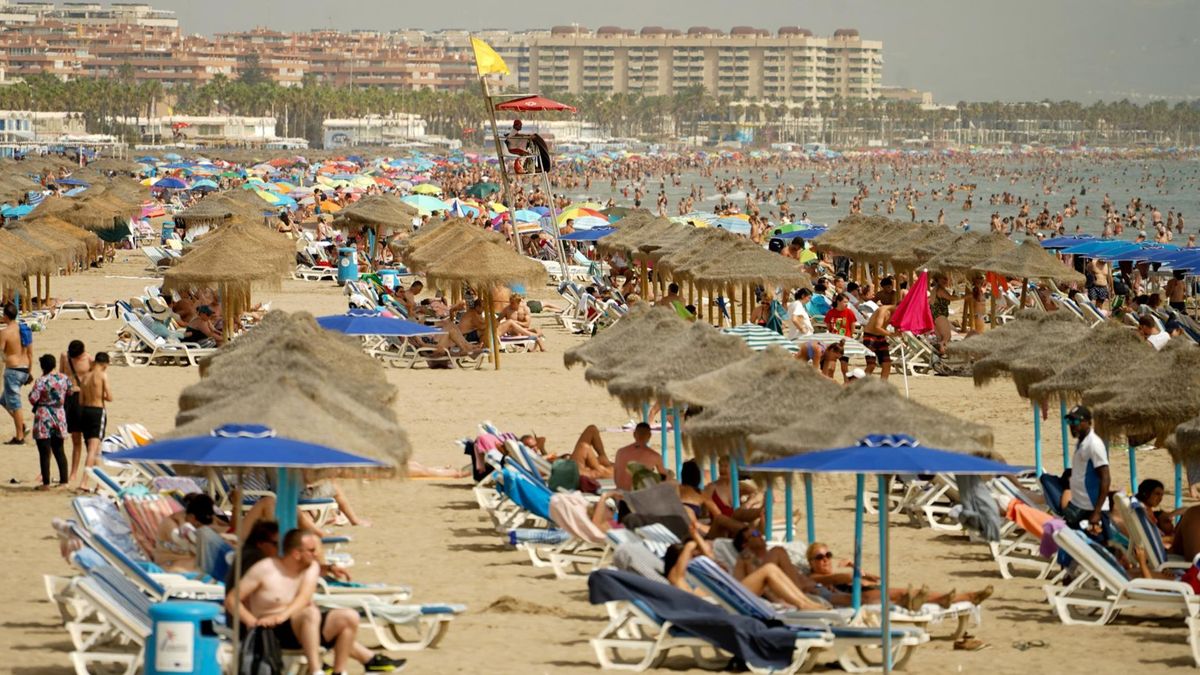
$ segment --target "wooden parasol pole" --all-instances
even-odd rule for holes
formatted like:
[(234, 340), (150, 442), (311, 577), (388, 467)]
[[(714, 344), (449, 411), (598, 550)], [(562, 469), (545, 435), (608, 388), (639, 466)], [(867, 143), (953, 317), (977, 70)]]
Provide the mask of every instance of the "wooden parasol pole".
[(497, 335), (494, 310), (493, 305), (493, 291), (489, 288), (486, 292), (486, 303), (489, 339), (491, 345), (494, 369), (498, 370), (500, 366), (499, 339)]

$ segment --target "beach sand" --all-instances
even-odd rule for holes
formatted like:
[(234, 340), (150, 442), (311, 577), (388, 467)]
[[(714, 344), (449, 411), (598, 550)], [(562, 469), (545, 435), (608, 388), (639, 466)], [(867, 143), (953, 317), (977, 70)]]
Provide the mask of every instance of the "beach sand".
[[(411, 584), (416, 600), (466, 603), (470, 611), (456, 619), (439, 647), (407, 655), (412, 673), (595, 673), (599, 670), (588, 642), (605, 624), (604, 608), (588, 604), (585, 580), (555, 580), (550, 570), (533, 568), (524, 553), (509, 549), (476, 506), (468, 480), (348, 482), (344, 486), (359, 514), (372, 520), (372, 526), (338, 530), (353, 536), (354, 578)], [(914, 528), (902, 520), (891, 532), (893, 584), (927, 584), (935, 590), (973, 590), (994, 583), (997, 594), (985, 604), (983, 624), (970, 630), (991, 648), (973, 653), (952, 650), (948, 625), (932, 629), (935, 639), (911, 660), (909, 672), (1088, 673), (1192, 667), (1182, 620), (1126, 616), (1103, 628), (1063, 626), (1049, 608), (1039, 582), (1030, 578), (1002, 581), (985, 545), (969, 543), (963, 535)], [(566, 371), (560, 353), (580, 340), (542, 319), (550, 352), (504, 356), (501, 371), (386, 370), (401, 393), (395, 408), (413, 443), (416, 459), (428, 465), (464, 465), (467, 461), (454, 440), (473, 434), (479, 421), (492, 420), (502, 429), (548, 436), (551, 451), (568, 450), (585, 424), (614, 428), (632, 418), (601, 388), (585, 384), (581, 370)], [(0, 584), (8, 596), (0, 606), (0, 672), (46, 675), (69, 672), (70, 641), (42, 587), (42, 574), (70, 575), (49, 525), (53, 517), (70, 517), (69, 496), (62, 491), (32, 492), (38, 457), (32, 444), (0, 448), (0, 511), (5, 519)], [(1011, 463), (1033, 463), (1031, 409), (1005, 380), (977, 390), (968, 378), (919, 377), (912, 380), (913, 399), (994, 427), (997, 448)], [(114, 400), (110, 407), (110, 429), (123, 422), (140, 422), (156, 433), (171, 429), (179, 391), (199, 378), (195, 367), (110, 368)], [(52, 281), (54, 297), (109, 302), (134, 295), (159, 282), (143, 273), (141, 255), (121, 253), (116, 265)], [(839, 557), (851, 554), (853, 530), (852, 480), (817, 479), (817, 533)], [(273, 308), (327, 314), (345, 311), (344, 297), (333, 283), (286, 281), (280, 290), (256, 294), (255, 301), (270, 301)], [(61, 319), (35, 337), (35, 354), (61, 352), (70, 339), (83, 339), (93, 353), (110, 346), (120, 322)], [(1171, 468), (1165, 450), (1141, 455), (1138, 474), (1171, 483)], [(1056, 415), (1043, 426), (1047, 467), (1057, 467), (1061, 454)], [(869, 517), (864, 553), (869, 570), (877, 567), (875, 517)], [(1129, 475), (1124, 451), (1112, 451), (1114, 483), (1126, 487)], [(627, 442), (627, 434), (605, 433), (605, 441), (612, 450)], [(667, 663), (673, 669), (688, 668), (691, 660), (679, 655)], [(1041, 640), (1046, 646), (1020, 651), (1013, 643)], [(0, 418), (0, 435), (10, 437), (11, 423)]]

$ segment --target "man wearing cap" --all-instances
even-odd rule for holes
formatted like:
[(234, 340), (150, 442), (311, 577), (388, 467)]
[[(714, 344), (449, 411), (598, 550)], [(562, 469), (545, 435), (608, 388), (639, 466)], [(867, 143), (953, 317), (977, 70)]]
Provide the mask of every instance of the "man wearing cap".
[(1069, 527), (1084, 530), (1091, 536), (1102, 541), (1105, 537), (1102, 521), (1103, 505), (1110, 495), (1111, 479), (1107, 451), (1104, 443), (1093, 430), (1091, 411), (1084, 406), (1080, 405), (1075, 407), (1068, 413), (1066, 418), (1073, 436), (1078, 439), (1072, 458), (1072, 472), (1070, 480), (1071, 497), (1064, 513), (1064, 519)]

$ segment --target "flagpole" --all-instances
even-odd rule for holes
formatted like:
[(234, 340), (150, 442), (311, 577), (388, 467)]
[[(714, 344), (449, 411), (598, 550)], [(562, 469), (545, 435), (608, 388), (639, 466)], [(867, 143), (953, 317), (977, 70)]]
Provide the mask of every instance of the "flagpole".
[[(498, 162), (504, 193), (504, 203), (510, 210), (514, 210), (509, 178), (504, 158), (503, 150), (498, 131), (498, 125), (493, 102), (486, 79), (479, 66), (478, 54), (476, 58), (476, 62), (482, 94), (485, 100), (489, 115), (495, 149), (497, 154)], [(523, 254), (523, 249), (515, 223), (510, 214), (509, 223), (517, 252)], [(472, 48), (474, 52), (474, 39), (472, 35)]]

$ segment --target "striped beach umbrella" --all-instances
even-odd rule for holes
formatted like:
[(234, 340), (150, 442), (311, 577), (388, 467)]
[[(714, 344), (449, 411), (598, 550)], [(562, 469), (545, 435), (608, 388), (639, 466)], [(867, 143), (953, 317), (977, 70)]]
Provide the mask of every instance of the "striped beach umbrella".
[(777, 346), (793, 353), (798, 352), (798, 345), (772, 330), (752, 323), (747, 323), (735, 327), (724, 329), (726, 333), (739, 337), (752, 349), (756, 351), (762, 351), (771, 346)]

